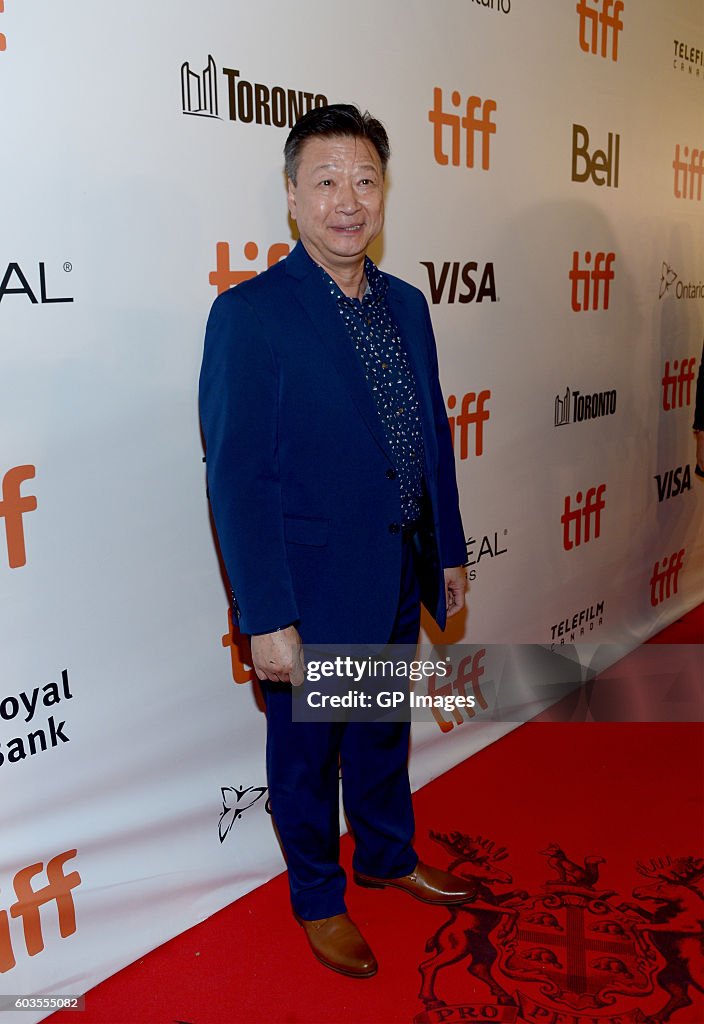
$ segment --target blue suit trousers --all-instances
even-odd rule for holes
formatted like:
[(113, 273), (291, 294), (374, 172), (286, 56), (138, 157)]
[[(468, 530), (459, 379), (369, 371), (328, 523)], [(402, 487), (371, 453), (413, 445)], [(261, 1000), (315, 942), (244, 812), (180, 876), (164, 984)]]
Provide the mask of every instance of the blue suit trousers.
[[(267, 769), (272, 813), (287, 861), (292, 907), (304, 920), (316, 920), (345, 912), (345, 874), (339, 863), (339, 777), (341, 773), (344, 809), (355, 841), (354, 869), (371, 876), (393, 878), (412, 873), (418, 860), (412, 845), (414, 821), (407, 765), (411, 723), (391, 721), (309, 722), (292, 721), (291, 686), (268, 681), (263, 686), (267, 709)], [(404, 540), (398, 607), (389, 643), (416, 648), (420, 617), (419, 585), (415, 569), (412, 540)]]

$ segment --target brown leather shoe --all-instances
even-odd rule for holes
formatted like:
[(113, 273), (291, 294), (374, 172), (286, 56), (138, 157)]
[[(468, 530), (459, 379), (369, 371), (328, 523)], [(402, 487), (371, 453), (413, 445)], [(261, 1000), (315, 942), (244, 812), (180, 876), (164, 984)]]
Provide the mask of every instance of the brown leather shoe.
[(474, 900), (477, 894), (477, 886), (450, 873), (425, 864), (419, 861), (415, 869), (411, 874), (397, 878), (386, 879), (373, 877), (354, 872), (354, 881), (361, 886), (371, 888), (395, 887), (407, 892), (414, 897), (424, 902), (445, 905), (462, 903)]
[(365, 978), (373, 976), (378, 971), (378, 964), (370, 948), (352, 920), (344, 913), (332, 917), (308, 921), (294, 915), (299, 924), (304, 928), (313, 953), (322, 964), (342, 974), (356, 978)]

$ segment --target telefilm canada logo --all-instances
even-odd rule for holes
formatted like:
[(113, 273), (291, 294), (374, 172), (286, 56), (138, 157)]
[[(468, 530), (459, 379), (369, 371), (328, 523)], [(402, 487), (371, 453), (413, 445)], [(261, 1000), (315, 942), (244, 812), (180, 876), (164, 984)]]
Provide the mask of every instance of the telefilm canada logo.
[(673, 47), (672, 66), (674, 70), (687, 76), (689, 80), (704, 83), (704, 45), (691, 45), (691, 42), (673, 39)]
[(603, 599), (594, 602), (587, 607), (568, 614), (550, 627), (550, 641), (552, 647), (577, 642), (603, 625), (605, 603)]
[(554, 406), (554, 427), (581, 422), (615, 414), (617, 402), (617, 393), (615, 389), (591, 393), (585, 393), (566, 387), (564, 394), (556, 394)]
[[(181, 65), (181, 94), (183, 114), (221, 120), (226, 117), (233, 122), (291, 128), (297, 120), (312, 109), (326, 105), (329, 101), (322, 93), (250, 81), (242, 76), (239, 69), (225, 67), (221, 68), (222, 78), (218, 78), (217, 67), (213, 58), (210, 54), (204, 68), (194, 70), (188, 60)], [(223, 77), (227, 81), (223, 89), (224, 105), (221, 99), (219, 87)]]
[(659, 292), (659, 300), (667, 296), (680, 300), (687, 299), (704, 299), (704, 281), (683, 281), (676, 271), (664, 260), (661, 265)]

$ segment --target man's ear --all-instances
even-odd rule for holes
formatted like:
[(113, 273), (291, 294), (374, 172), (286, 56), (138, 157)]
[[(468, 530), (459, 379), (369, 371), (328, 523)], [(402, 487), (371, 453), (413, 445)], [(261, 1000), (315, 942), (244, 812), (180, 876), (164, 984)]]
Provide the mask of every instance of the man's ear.
[(288, 207), (291, 218), (295, 221), (296, 219), (296, 205), (295, 186), (289, 177), (288, 180), (288, 190), (287, 195)]

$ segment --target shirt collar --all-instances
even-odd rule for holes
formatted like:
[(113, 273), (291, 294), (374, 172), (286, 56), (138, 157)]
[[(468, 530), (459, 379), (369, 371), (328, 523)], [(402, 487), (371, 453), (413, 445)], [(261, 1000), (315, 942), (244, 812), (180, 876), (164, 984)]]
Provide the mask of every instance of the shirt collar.
[(358, 308), (360, 304), (375, 305), (384, 300), (388, 287), (388, 281), (386, 277), (376, 266), (369, 257), (365, 255), (365, 274), (367, 281), (367, 289), (361, 301), (346, 295), (323, 267), (317, 264), (323, 276), (329, 284), (332, 293), (338, 302)]

